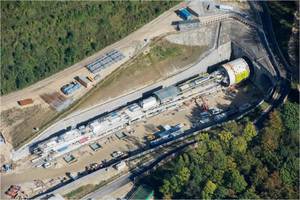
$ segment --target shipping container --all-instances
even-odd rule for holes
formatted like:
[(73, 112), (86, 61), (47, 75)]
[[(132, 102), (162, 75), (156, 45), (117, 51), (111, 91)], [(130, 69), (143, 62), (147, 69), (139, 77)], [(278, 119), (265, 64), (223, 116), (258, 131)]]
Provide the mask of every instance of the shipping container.
[(87, 65), (88, 70), (95, 74), (108, 67), (112, 65), (112, 64), (117, 62), (125, 58), (125, 56), (120, 52), (116, 50), (113, 50), (103, 55), (97, 59), (93, 62)]
[(115, 165), (115, 167), (117, 170), (121, 170), (125, 168), (126, 167), (126, 163), (123, 161), (120, 162)]
[(232, 6), (224, 5), (216, 5), (216, 9), (217, 8), (224, 11), (233, 11), (233, 7)]
[(87, 79), (91, 82), (95, 81), (94, 80), (92, 76), (87, 76)]
[(189, 7), (186, 7), (187, 11), (193, 15), (197, 17), (199, 17), (199, 14)]
[(87, 141), (88, 141), (89, 138), (87, 137), (85, 137), (81, 139), (80, 138), (79, 143), (83, 144), (81, 143), (83, 143)]
[(64, 85), (61, 89), (61, 90), (64, 94), (68, 95), (74, 92), (80, 88), (81, 87), (79, 83), (77, 82), (71, 82), (70, 84)]
[(33, 103), (33, 100), (30, 98), (27, 99), (19, 100), (18, 103), (21, 107), (22, 106), (28, 105)]
[(87, 88), (89, 85), (90, 81), (85, 77), (80, 76), (76, 76), (75, 79), (76, 80), (82, 85)]
[(157, 106), (158, 103), (156, 98), (154, 97), (150, 97), (141, 101), (141, 107), (145, 110), (147, 110), (156, 106)]
[(191, 13), (189, 13), (189, 11), (185, 8), (183, 8), (179, 10), (179, 14), (182, 19), (186, 20), (190, 20), (192, 17)]

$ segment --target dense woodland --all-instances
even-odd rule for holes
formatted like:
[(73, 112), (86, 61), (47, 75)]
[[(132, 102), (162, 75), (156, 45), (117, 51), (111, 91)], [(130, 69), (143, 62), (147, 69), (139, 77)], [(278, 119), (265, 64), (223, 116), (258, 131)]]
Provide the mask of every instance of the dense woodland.
[(176, 1), (142, 1), (71, 1), (67, 2), (61, 1), (1, 1), (1, 47), (1, 88), (1, 94), (5, 94), (12, 91), (23, 88), (69, 66), (127, 35), (131, 32), (137, 29), (177, 3)]
[(299, 19), (297, 21), (296, 15), (299, 18), (299, 1), (269, 1), (267, 5), (268, 5), (270, 12), (274, 31), (277, 41), (282, 52), (286, 59), (292, 66), (293, 77), (295, 81), (299, 82)]
[(239, 122), (228, 123), (221, 128), (215, 129), (205, 133), (201, 133), (198, 138), (198, 147), (183, 153), (174, 160), (167, 163), (142, 180), (143, 183), (147, 184), (155, 189), (155, 194), (158, 198), (171, 199), (213, 199), (235, 198), (250, 199), (279, 199), (286, 198), (299, 199), (299, 104), (288, 102), (280, 109), (271, 113), (268, 120), (263, 129), (257, 132), (252, 123), (246, 119)]

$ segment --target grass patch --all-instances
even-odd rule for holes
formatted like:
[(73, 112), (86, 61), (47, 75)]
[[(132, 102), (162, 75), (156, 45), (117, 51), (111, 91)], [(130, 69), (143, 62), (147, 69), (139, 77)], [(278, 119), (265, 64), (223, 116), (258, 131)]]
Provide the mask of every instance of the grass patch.
[[(52, 110), (42, 115), (35, 119), (40, 123), (39, 127), (40, 131), (36, 133), (32, 133), (32, 128), (30, 122), (24, 114), (21, 118), (29, 122), (17, 128), (19, 131), (11, 132), (12, 139), (18, 142), (13, 142), (14, 148), (19, 148), (31, 139), (35, 137), (55, 122), (65, 117), (74, 111), (84, 109), (96, 104), (107, 99), (119, 96), (129, 91), (154, 82), (167, 77), (171, 71), (178, 70), (196, 61), (201, 54), (207, 50), (208, 46), (189, 46), (170, 43), (162, 39), (158, 39), (151, 44), (149, 52), (145, 54), (143, 53), (139, 55), (133, 60), (129, 61), (109, 75), (80, 99), (76, 100), (70, 107), (61, 113), (57, 113)], [(29, 124), (30, 129), (22, 129)], [(31, 114), (26, 115), (30, 116)]]
[(74, 190), (69, 193), (67, 193), (64, 197), (68, 199), (79, 199), (90, 193), (94, 190), (95, 186), (96, 185), (89, 184), (87, 185), (85, 185), (78, 188)]
[(133, 90), (155, 82), (160, 79), (168, 77), (172, 72), (177, 71), (196, 61), (199, 56), (209, 47), (205, 46), (189, 46), (170, 43), (164, 40), (160, 40), (152, 44), (148, 53), (139, 55), (138, 57), (131, 62), (115, 71), (99, 84), (97, 86), (90, 94), (82, 99), (75, 110), (78, 110), (86, 108), (96, 104), (109, 98), (113, 98)]
[(84, 185), (62, 196), (65, 198), (68, 199), (80, 199), (89, 194), (95, 191), (100, 188), (109, 183), (115, 179), (120, 177), (121, 176), (125, 173), (124, 171), (120, 173), (115, 175), (110, 178), (106, 180), (102, 181), (99, 183), (95, 185), (96, 184), (90, 184)]
[(56, 112), (48, 108), (44, 108), (40, 105), (36, 105), (31, 107), (21, 109), (19, 108), (14, 108), (6, 110), (1, 113), (1, 123), (3, 127), (5, 126), (9, 128), (10, 132), (9, 133), (9, 141), (15, 149), (19, 147), (35, 135), (38, 133), (33, 132), (33, 128), (37, 127), (38, 128), (46, 126), (48, 122), (52, 120), (57, 114)]

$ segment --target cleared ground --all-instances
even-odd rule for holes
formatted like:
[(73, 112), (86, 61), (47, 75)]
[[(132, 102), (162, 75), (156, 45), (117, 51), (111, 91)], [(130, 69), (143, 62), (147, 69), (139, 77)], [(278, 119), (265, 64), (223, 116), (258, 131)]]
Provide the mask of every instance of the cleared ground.
[[(17, 168), (13, 174), (6, 174), (1, 176), (1, 188), (6, 188), (12, 184), (22, 184), (28, 182), (32, 182), (37, 176), (41, 180), (57, 179), (58, 177), (62, 178), (66, 172), (74, 172), (83, 171), (86, 166), (92, 163), (99, 163), (105, 159), (109, 160), (112, 158), (110, 154), (114, 151), (122, 151), (124, 152), (138, 148), (147, 144), (147, 136), (151, 135), (158, 130), (158, 126), (166, 124), (173, 125), (180, 123), (184, 124), (184, 129), (189, 129), (194, 119), (196, 119), (201, 109), (193, 99), (177, 110), (166, 112), (151, 118), (146, 121), (139, 122), (131, 126), (131, 130), (135, 130), (135, 133), (129, 134), (125, 139), (118, 139), (114, 134), (104, 139), (98, 141), (102, 148), (96, 152), (92, 151), (89, 146), (85, 146), (71, 153), (77, 158), (78, 161), (69, 165), (61, 158), (58, 159), (55, 166), (48, 169), (38, 168), (32, 168), (30, 161), (17, 163)], [(204, 98), (212, 109), (214, 107), (223, 108), (230, 106), (240, 106), (246, 102), (250, 102), (256, 99), (260, 95), (257, 90), (250, 85), (245, 86), (237, 89), (239, 91), (235, 94), (226, 92), (221, 92), (213, 94)], [(201, 105), (201, 101), (198, 98), (197, 102)], [(89, 182), (85, 182), (84, 184), (89, 184)]]
[(139, 56), (131, 63), (127, 66), (119, 69), (111, 74), (111, 76), (101, 83), (87, 97), (80, 101), (80, 105), (75, 110), (80, 110), (99, 103), (100, 101), (104, 101), (110, 98), (116, 97), (138, 88), (148, 85), (168, 76), (177, 71), (196, 61), (201, 54), (207, 50), (208, 46), (190, 46), (174, 44), (162, 39), (150, 46), (150, 50)]
[[(6, 120), (1, 122), (0, 130), (8, 141), (17, 141), (12, 143), (16, 148), (22, 140), (25, 140), (28, 135), (32, 134), (31, 129), (34, 127), (30, 124), (35, 124), (39, 129), (47, 120), (49, 121), (53, 117), (52, 112), (49, 108), (43, 109), (48, 106), (40, 97), (41, 94), (59, 91), (64, 84), (68, 83), (74, 79), (74, 77), (79, 75), (86, 76), (91, 74), (84, 66), (91, 62), (111, 49), (118, 49), (127, 57), (122, 61), (112, 66), (107, 70), (102, 72), (102, 79), (108, 75), (122, 64), (138, 53), (142, 48), (145, 43), (144, 41), (145, 37), (149, 40), (163, 34), (175, 31), (170, 22), (179, 19), (174, 12), (177, 9), (174, 7), (149, 23), (121, 40), (105, 48), (91, 56), (81, 61), (62, 71), (19, 91), (13, 92), (7, 95), (1, 97), (0, 109), (1, 111), (1, 120), (8, 114), (3, 112), (8, 111), (9, 113), (19, 110), (13, 114), (16, 118), (23, 119), (19, 121), (13, 121), (13, 123), (8, 125)], [(34, 101), (33, 105), (42, 105), (39, 109), (35, 108), (34, 113), (28, 113), (25, 108), (18, 106), (17, 101), (25, 98), (32, 98)], [(90, 88), (86, 89), (82, 88), (72, 96), (75, 100), (78, 99), (88, 92)], [(11, 135), (21, 138), (11, 139)], [(15, 127), (20, 126), (20, 129)]]
[[(90, 107), (91, 106), (114, 97), (116, 97), (138, 88), (145, 86), (162, 79), (196, 61), (199, 56), (202, 53), (207, 50), (207, 46), (190, 46), (174, 44), (168, 42), (162, 39), (154, 41), (147, 50), (131, 62), (118, 69), (112, 73), (74, 105), (74, 107), (66, 113), (60, 117), (64, 116), (72, 111)], [(47, 106), (37, 105), (26, 108), (14, 108), (2, 112), (1, 123), (5, 136), (13, 146), (14, 148), (18, 147), (34, 135), (33, 128), (36, 127), (40, 128), (48, 124), (56, 118), (58, 117), (58, 113)]]
[(35, 106), (24, 108), (25, 109), (15, 108), (11, 109), (1, 112), (1, 124), (3, 131), (4, 136), (8, 143), (12, 144), (13, 147), (17, 147), (28, 138), (32, 136), (34, 132), (33, 128), (37, 127), (41, 127), (45, 125), (49, 120), (57, 114), (56, 112), (47, 107), (43, 107), (40, 105), (33, 105)]

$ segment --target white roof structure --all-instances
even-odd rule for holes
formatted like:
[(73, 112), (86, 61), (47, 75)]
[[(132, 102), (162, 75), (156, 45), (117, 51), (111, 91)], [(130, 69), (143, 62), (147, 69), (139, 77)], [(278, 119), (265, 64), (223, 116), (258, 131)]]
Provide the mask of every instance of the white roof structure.
[(144, 110), (147, 110), (154, 107), (158, 105), (157, 99), (154, 97), (150, 97), (141, 101), (141, 105)]

